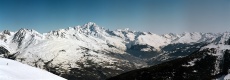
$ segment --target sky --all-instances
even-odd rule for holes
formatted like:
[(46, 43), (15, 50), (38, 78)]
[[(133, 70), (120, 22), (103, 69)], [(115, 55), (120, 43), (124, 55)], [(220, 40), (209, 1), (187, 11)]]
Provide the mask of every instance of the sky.
[(0, 0), (0, 31), (7, 30), (16, 31), (22, 28), (32, 29), (36, 30), (41, 33), (48, 32), (52, 30), (56, 30), (79, 25), (83, 25), (89, 22), (94, 22), (98, 25), (107, 29), (111, 30), (129, 28), (129, 30), (150, 32), (158, 34), (172, 33), (193, 32), (215, 32), (213, 33), (229, 31), (230, 29), (230, 0)]

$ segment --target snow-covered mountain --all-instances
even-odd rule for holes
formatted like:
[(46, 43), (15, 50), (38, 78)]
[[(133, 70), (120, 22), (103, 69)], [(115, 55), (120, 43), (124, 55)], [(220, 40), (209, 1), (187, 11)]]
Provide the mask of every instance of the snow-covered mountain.
[(51, 73), (47, 72), (47, 71), (32, 67), (25, 64), (23, 64), (19, 62), (7, 59), (1, 58), (0, 59), (0, 80), (67, 80)]
[(180, 58), (166, 62), (146, 68), (135, 70), (113, 77), (107, 80), (144, 80), (166, 80), (171, 79), (176, 80), (180, 79), (184, 80), (194, 80), (198, 79), (203, 80), (211, 80), (215, 79), (220, 80), (224, 80), (229, 79), (230, 67), (230, 35), (228, 32), (224, 32), (226, 33), (223, 33), (212, 41), (213, 42), (209, 43), (202, 47), (198, 50), (187, 56), (182, 58)]
[(149, 66), (161, 63), (170, 60), (178, 58), (184, 57), (198, 50), (204, 46), (210, 43), (220, 44), (224, 42), (228, 39), (229, 32), (221, 33), (200, 33), (196, 32), (190, 33), (175, 34), (171, 33), (162, 35), (158, 35), (153, 33), (147, 32), (132, 31), (128, 29), (120, 29), (112, 31), (98, 26), (94, 23), (90, 22), (86, 24), (81, 26), (71, 27), (64, 29), (57, 30), (51, 31), (47, 33), (40, 33), (34, 30), (26, 29), (21, 29), (15, 32), (11, 32), (7, 30), (0, 32), (0, 56), (3, 57), (19, 61), (26, 64), (46, 70), (66, 78), (69, 79), (85, 79), (90, 80), (101, 79), (105, 79), (109, 77), (117, 75), (124, 72)]

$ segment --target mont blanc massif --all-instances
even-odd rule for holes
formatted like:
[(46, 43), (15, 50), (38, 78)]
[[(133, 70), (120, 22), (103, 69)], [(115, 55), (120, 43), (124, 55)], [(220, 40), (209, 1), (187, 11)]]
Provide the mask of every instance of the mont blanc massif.
[[(15, 63), (22, 65), (28, 65), (46, 72), (53, 73), (55, 77), (61, 76), (60, 77), (70, 80), (185, 80), (209, 80), (213, 79), (222, 80), (230, 78), (230, 32), (214, 33), (186, 32), (179, 34), (170, 33), (168, 34), (159, 35), (149, 32), (132, 31), (128, 29), (118, 29), (113, 31), (99, 26), (92, 22), (85, 24), (85, 25), (56, 30), (45, 33), (40, 33), (34, 30), (28, 29), (23, 29), (13, 32), (8, 30), (0, 31), (0, 53), (1, 61), (6, 61), (10, 59), (10, 62), (6, 64), (0, 63), (0, 80), (8, 80), (1, 74), (9, 74), (3, 66), (10, 66), (12, 60), (17, 61)], [(17, 71), (17, 69), (9, 67), (7, 70), (13, 69)]]

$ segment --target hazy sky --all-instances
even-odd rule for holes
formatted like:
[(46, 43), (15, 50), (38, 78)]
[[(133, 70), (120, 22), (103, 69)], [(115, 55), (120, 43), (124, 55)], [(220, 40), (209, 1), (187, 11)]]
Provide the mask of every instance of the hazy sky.
[(0, 31), (7, 29), (13, 31), (23, 28), (34, 29), (41, 33), (68, 27), (73, 27), (78, 25), (82, 25), (88, 22), (94, 22), (98, 24), (98, 25), (107, 29), (114, 30), (120, 28), (130, 28), (131, 30), (142, 31), (147, 31), (159, 34), (169, 33), (170, 32), (174, 33), (191, 32), (224, 32), (230, 30), (230, 0), (0, 0)]

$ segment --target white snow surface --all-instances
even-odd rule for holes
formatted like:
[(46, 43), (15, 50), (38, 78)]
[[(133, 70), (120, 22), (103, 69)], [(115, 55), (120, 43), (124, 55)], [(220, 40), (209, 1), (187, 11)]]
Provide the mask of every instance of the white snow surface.
[(199, 59), (193, 59), (192, 61), (188, 62), (188, 65), (183, 64), (182, 66), (187, 67), (189, 67), (194, 66), (196, 61), (199, 61)]
[(223, 55), (225, 50), (230, 49), (230, 45), (218, 44), (217, 44), (212, 43), (208, 45), (201, 48), (200, 51), (201, 51), (208, 48), (209, 49), (213, 48), (216, 49), (217, 49), (215, 54), (211, 53), (209, 54), (212, 55), (216, 56)]
[(226, 74), (228, 75), (224, 75), (216, 79), (217, 80), (230, 80), (230, 74)]
[(230, 80), (230, 74), (229, 74), (225, 76), (224, 79), (225, 80)]
[(0, 58), (0, 80), (67, 80), (65, 79), (60, 77), (44, 70), (43, 70), (29, 66), (25, 64), (23, 64), (19, 62), (3, 58)]

